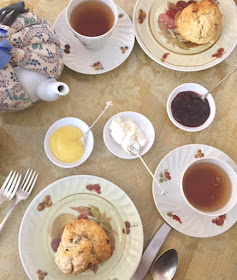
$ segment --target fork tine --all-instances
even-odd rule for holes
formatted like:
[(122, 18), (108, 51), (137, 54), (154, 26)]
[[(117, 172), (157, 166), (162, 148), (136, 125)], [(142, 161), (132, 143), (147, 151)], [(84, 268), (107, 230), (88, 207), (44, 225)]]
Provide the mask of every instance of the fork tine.
[(21, 175), (20, 175), (17, 182), (16, 183), (12, 192), (10, 199), (11, 200), (14, 196), (17, 190), (21, 180)]
[[(30, 178), (30, 175), (29, 176), (30, 181), (26, 184), (28, 185), (26, 186), (24, 191), (28, 192), (28, 191), (30, 188), (31, 184), (36, 172), (34, 170), (34, 172)], [(29, 173), (31, 174), (33, 172)]]
[(11, 186), (8, 191), (9, 191), (11, 194), (14, 188), (19, 175), (19, 173), (17, 173), (15, 177), (13, 182), (12, 182)]
[(12, 183), (13, 180), (15, 176), (16, 172), (14, 170), (14, 172), (6, 186), (4, 190), (4, 194), (10, 190)]
[[(38, 173), (37, 172), (36, 177), (35, 175), (35, 171), (32, 177), (28, 187), (26, 191), (30, 194), (33, 189), (34, 186), (37, 178), (38, 177)], [(35, 176), (35, 178), (31, 186), (30, 185), (34, 177)]]
[(11, 170), (8, 176), (4, 182), (4, 183), (1, 188), (1, 190), (5, 190), (4, 189), (8, 182), (10, 178), (13, 171), (14, 170)]
[(30, 179), (30, 180), (25, 189), (26, 192), (28, 192), (30, 188), (32, 182), (36, 173), (35, 170)]
[[(31, 177), (32, 171), (33, 171), (31, 168), (30, 173), (29, 170), (30, 169), (28, 169), (21, 187), (21, 189), (25, 191), (26, 188)], [(29, 174), (27, 175), (28, 172)]]
[(23, 186), (25, 182), (28, 175), (30, 169), (28, 167), (28, 169), (21, 184), (20, 188), (23, 189)]

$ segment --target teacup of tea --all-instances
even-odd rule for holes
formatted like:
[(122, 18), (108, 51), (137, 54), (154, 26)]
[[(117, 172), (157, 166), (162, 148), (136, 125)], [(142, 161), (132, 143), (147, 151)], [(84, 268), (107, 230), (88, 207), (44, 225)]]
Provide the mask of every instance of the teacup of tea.
[(234, 169), (228, 163), (216, 158), (200, 158), (186, 167), (181, 178), (181, 191), (185, 200), (190, 207), (199, 213), (210, 216), (217, 216), (225, 214), (233, 208), (237, 201), (237, 175)]
[(66, 16), (68, 24), (75, 37), (79, 39), (81, 43), (90, 49), (98, 49), (102, 47), (106, 44), (107, 39), (109, 38), (113, 31), (117, 22), (118, 17), (118, 13), (117, 8), (115, 4), (112, 0), (71, 0), (67, 8), (66, 12)]

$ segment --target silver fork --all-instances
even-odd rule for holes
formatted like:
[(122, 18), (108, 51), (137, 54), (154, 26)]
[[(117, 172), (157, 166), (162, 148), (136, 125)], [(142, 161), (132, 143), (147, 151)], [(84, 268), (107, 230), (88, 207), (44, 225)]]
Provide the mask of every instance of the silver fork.
[(12, 175), (13, 170), (11, 170), (5, 181), (0, 190), (0, 204), (1, 204), (5, 201), (10, 201), (14, 196), (20, 183), (21, 178), (21, 174), (20, 177), (18, 172), (17, 174), (14, 170), (14, 172)]
[(16, 199), (14, 203), (8, 212), (0, 225), (0, 232), (16, 206), (19, 202), (28, 198), (35, 184), (38, 174), (36, 174), (35, 170), (33, 174), (32, 175), (33, 170), (29, 171), (31, 170), (28, 169), (26, 174), (21, 185), (21, 186), (16, 193)]

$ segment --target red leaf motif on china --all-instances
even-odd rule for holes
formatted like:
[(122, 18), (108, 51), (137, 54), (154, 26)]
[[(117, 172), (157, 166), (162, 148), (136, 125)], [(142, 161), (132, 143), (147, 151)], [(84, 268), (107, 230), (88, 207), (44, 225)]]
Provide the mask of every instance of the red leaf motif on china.
[(164, 62), (167, 58), (170, 53), (165, 53), (162, 57), (161, 61)]
[(96, 184), (91, 184), (93, 185), (87, 185), (86, 188), (88, 191), (94, 191), (99, 194), (101, 193), (101, 189), (100, 185)]
[(205, 156), (203, 152), (201, 150), (200, 148), (194, 156), (196, 158), (203, 158)]
[(174, 212), (168, 212), (167, 215), (173, 219), (177, 221), (181, 224), (182, 224), (182, 222), (179, 216), (178, 216), (174, 214), (172, 213)]
[(144, 20), (146, 17), (146, 13), (141, 9), (139, 9), (138, 14), (138, 19), (137, 19), (139, 24), (142, 24)]
[(221, 215), (216, 218), (212, 220), (212, 223), (214, 223), (218, 226), (223, 226), (224, 222), (226, 218), (226, 214), (222, 215)]
[(171, 177), (169, 172), (168, 169), (165, 169), (163, 173), (162, 171), (160, 174), (160, 177), (159, 182), (162, 183), (165, 181), (171, 180)]
[(37, 270), (38, 278), (40, 280), (44, 280), (44, 277), (48, 275), (48, 273), (39, 269)]
[(104, 70), (104, 68), (101, 62), (97, 61), (99, 62), (97, 62), (90, 66), (93, 68), (95, 69), (93, 70)]
[(212, 55), (212, 57), (221, 58), (224, 52), (224, 48), (219, 48), (216, 53)]
[(136, 227), (139, 225), (131, 225), (129, 221), (126, 221), (124, 222), (125, 228), (123, 228), (122, 232), (125, 234), (129, 234), (130, 232), (131, 227)]

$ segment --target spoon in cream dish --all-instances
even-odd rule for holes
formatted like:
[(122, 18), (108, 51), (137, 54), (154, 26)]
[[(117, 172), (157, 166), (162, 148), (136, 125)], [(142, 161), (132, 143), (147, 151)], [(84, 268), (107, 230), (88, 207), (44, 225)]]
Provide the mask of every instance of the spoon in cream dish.
[(139, 157), (139, 158), (142, 162), (145, 167), (156, 183), (160, 189), (161, 190), (161, 194), (166, 197), (167, 191), (162, 188), (153, 174), (143, 159), (140, 154), (140, 147), (138, 143), (136, 142), (134, 142), (134, 143), (128, 146), (127, 148), (130, 153), (134, 154)]

